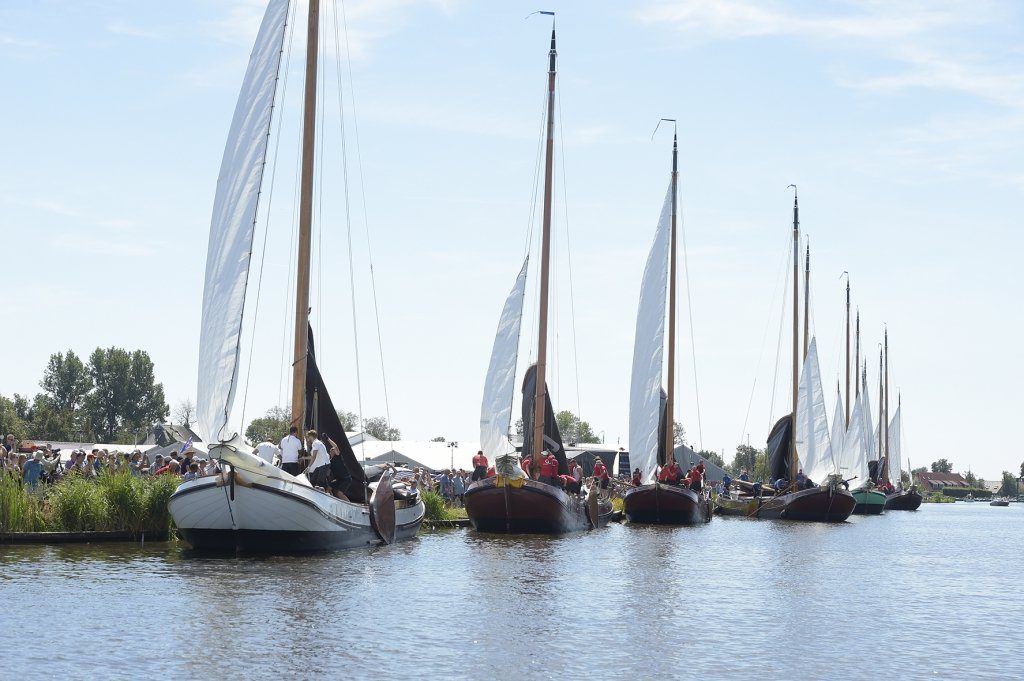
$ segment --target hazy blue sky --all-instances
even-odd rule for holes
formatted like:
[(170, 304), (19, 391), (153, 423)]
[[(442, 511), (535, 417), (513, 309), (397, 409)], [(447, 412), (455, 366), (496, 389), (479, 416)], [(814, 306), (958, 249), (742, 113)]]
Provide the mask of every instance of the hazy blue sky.
[[(990, 479), (1024, 459), (1017, 426), (1024, 407), (1019, 229), (1024, 195), (1024, 8), (1017, 2), (700, 2), (507, 2), (350, 0), (345, 4), (391, 416), (406, 437), (476, 440), (482, 384), (498, 313), (521, 263), (528, 227), (544, 86), (549, 19), (523, 17), (537, 8), (558, 10), (560, 110), (558, 154), (554, 396), (557, 408), (577, 409), (609, 442), (626, 441), (629, 374), (639, 280), (668, 178), (669, 135), (650, 136), (659, 117), (679, 118), (682, 196), (694, 322), (692, 347), (683, 296), (679, 417), (694, 444), (731, 453), (741, 438), (763, 444), (769, 425), (792, 198), (785, 185), (800, 186), (802, 221), (813, 248), (812, 315), (827, 383), (840, 375), (844, 269), (850, 272), (877, 399), (877, 351), (884, 323), (889, 327), (893, 385), (905, 398), (905, 453), (916, 466), (943, 456)], [(34, 393), (49, 353), (114, 345), (149, 350), (171, 403), (195, 395), (198, 322), (210, 211), (224, 140), (263, 4), (258, 0), (181, 0), (174, 2), (6, 0), (0, 7), (3, 160), (0, 164), (0, 231), (5, 268), (0, 341), (0, 394)], [(357, 409), (331, 5), (325, 0), (323, 197), (314, 316), (325, 373), (337, 405)], [(294, 46), (271, 207), (270, 232), (245, 419), (282, 400), (283, 354), (297, 123), (299, 42)], [(347, 76), (344, 64), (364, 415), (384, 414)], [(576, 386), (565, 235), (571, 240), (579, 382)], [(774, 414), (781, 413), (788, 387), (785, 335)], [(701, 413), (698, 428), (692, 354), (695, 345)]]

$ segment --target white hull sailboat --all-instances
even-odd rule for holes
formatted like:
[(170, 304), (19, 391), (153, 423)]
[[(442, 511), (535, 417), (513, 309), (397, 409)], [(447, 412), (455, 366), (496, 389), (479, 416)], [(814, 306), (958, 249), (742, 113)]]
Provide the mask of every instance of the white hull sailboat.
[(235, 551), (284, 552), (333, 550), (383, 543), (414, 537), (423, 518), (425, 506), (416, 495), (395, 494), (389, 473), (372, 484), (351, 448), (317, 367), (309, 321), (309, 295), (316, 117), (319, 0), (309, 1), (300, 197), (291, 422), (301, 430), (316, 428), (323, 441), (332, 440), (339, 446), (346, 500), (311, 486), (304, 474), (292, 475), (262, 460), (228, 424), (237, 388), (243, 316), (258, 206), (289, 9), (289, 0), (270, 0), (252, 53), (236, 107), (221, 166), (210, 231), (200, 337), (197, 413), (201, 435), (210, 443), (209, 456), (220, 463), (220, 473), (182, 483), (169, 500), (168, 508), (181, 536), (195, 549)]

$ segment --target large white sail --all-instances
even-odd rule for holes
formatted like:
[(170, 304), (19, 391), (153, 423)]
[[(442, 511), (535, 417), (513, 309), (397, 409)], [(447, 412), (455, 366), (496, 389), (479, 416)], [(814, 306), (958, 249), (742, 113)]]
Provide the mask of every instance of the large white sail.
[[(629, 426), (629, 448), (630, 466), (640, 469), (644, 483), (653, 481), (656, 471), (660, 429), (663, 362), (672, 203), (672, 188), (670, 184), (663, 206), (643, 275), (637, 317), (631, 380)], [(672, 415), (666, 416), (671, 421)]]
[(846, 427), (842, 395), (837, 385), (837, 399), (832, 426), (830, 446), (834, 457), (841, 466), (841, 460), (840, 456), (843, 451), (843, 445), (846, 434)]
[(865, 382), (862, 391), (862, 421), (863, 437), (865, 453), (865, 461), (877, 460), (877, 456), (876, 445), (878, 434), (873, 423), (872, 412), (868, 387)]
[(803, 366), (799, 382), (796, 421), (796, 444), (798, 456), (805, 475), (816, 483), (821, 483), (831, 474), (837, 472), (829, 444), (830, 436), (816, 347), (816, 339), (812, 337)]
[(865, 431), (863, 425), (863, 395), (858, 395), (851, 411), (850, 422), (845, 434), (840, 458), (841, 472), (844, 479), (851, 481), (851, 488), (858, 488), (864, 486), (868, 481), (868, 470), (865, 437)]
[[(515, 378), (528, 263), (527, 257), (502, 310), (486, 376), (480, 417), (480, 442), (482, 451), (498, 465), (497, 458), (516, 452), (508, 438), (515, 384)], [(522, 476), (522, 469), (517, 465), (503, 467), (503, 475)]]
[(232, 434), (227, 427), (235, 394), (244, 305), (256, 217), (288, 7), (288, 0), (270, 0), (257, 36), (237, 102), (220, 169), (211, 222), (202, 310), (198, 371), (197, 415), (201, 435), (209, 444), (229, 439)]
[(898, 407), (888, 427), (889, 476), (889, 480), (895, 485), (899, 484), (901, 477), (901, 443), (900, 439), (901, 435), (901, 407)]

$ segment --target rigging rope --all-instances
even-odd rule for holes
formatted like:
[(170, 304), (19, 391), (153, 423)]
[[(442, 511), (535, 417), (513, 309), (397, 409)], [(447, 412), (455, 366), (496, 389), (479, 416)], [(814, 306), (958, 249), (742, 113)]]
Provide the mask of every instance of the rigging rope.
[[(785, 294), (783, 298), (782, 314), (780, 314), (780, 320), (775, 365), (771, 395), (771, 403), (769, 413), (768, 431), (770, 432), (773, 424), (772, 420), (774, 416), (774, 406), (776, 394), (778, 374), (780, 363), (781, 346), (783, 331), (785, 327), (787, 302)], [(785, 271), (786, 273), (783, 287), (784, 292), (788, 287), (789, 283), (790, 269), (787, 264)], [(793, 305), (798, 305), (798, 301), (793, 301)]]
[[(758, 380), (761, 365), (763, 360), (766, 343), (772, 320), (772, 315), (770, 311), (774, 309), (778, 297), (780, 280), (785, 276), (788, 271), (788, 266), (787, 262), (789, 253), (788, 246), (788, 237), (787, 239), (787, 247), (783, 252), (782, 263), (781, 265), (782, 273), (776, 277), (776, 283), (768, 310), (764, 331), (762, 335), (761, 348), (754, 374), (754, 379), (749, 399), (742, 430), (739, 439), (740, 442), (744, 442), (747, 435), (747, 427)], [(773, 394), (775, 389), (773, 384)]]
[[(375, 273), (368, 222), (368, 214), (363, 167), (361, 160), (361, 150), (359, 130), (351, 62), (350, 46), (344, 0), (341, 3), (342, 27), (344, 36), (349, 79), (349, 97), (352, 103), (352, 116), (359, 181), (364, 228), (366, 237), (369, 269), (381, 371), (383, 393), (385, 404), (385, 416), (389, 433), (391, 421), (380, 320), (377, 292), (375, 281)], [(335, 30), (337, 34), (337, 5), (335, 1)]]
[[(685, 224), (680, 211), (678, 218), (683, 252), (683, 261), (684, 277), (686, 285), (687, 303), (687, 309), (690, 329), (691, 345), (691, 356), (693, 365), (695, 398), (697, 414), (699, 443), (700, 448), (703, 452), (703, 441), (701, 411), (699, 396), (699, 386), (697, 372), (694, 325), (693, 320), (693, 308), (691, 294), (691, 285), (689, 276), (688, 253), (687, 249)], [(682, 205), (681, 199), (676, 205)]]
[[(343, 101), (343, 89), (340, 53), (341, 46), (338, 28), (337, 2), (334, 0), (333, 7), (336, 73), (338, 86), (337, 90), (340, 121), (344, 199), (345, 203), (345, 216), (349, 271), (350, 299), (352, 314), (354, 354), (357, 389), (357, 402), (359, 414), (360, 430), (365, 429), (363, 411), (357, 311), (356, 300), (356, 288), (352, 230), (350, 188), (347, 155), (347, 141)], [(361, 449), (365, 463), (365, 449), (361, 444)], [(346, 50), (348, 48), (346, 35)]]

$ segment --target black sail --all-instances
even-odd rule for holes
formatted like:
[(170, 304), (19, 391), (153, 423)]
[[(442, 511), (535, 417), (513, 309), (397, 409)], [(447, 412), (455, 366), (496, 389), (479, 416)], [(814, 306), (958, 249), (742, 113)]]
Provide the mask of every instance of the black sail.
[[(659, 465), (663, 465), (667, 464), (670, 458), (675, 456), (666, 452), (667, 432), (667, 427), (674, 427), (674, 424), (670, 424), (667, 412), (667, 395), (663, 388), (660, 393), (659, 424), (657, 454), (657, 461)], [(674, 441), (674, 432), (673, 434), (673, 443)]]
[(366, 479), (362, 465), (353, 451), (316, 363), (313, 334), (310, 326), (308, 334), (308, 356), (306, 376), (306, 429), (311, 428), (317, 431), (322, 442), (327, 443), (327, 438), (332, 439), (338, 446), (353, 481), (346, 493), (352, 501), (365, 502), (365, 487)]
[(778, 420), (770, 432), (767, 443), (767, 450), (769, 469), (771, 477), (770, 483), (780, 478), (790, 480), (789, 471), (791, 455), (792, 421), (792, 415), (787, 415)]
[[(534, 421), (536, 394), (536, 365), (531, 365), (526, 372), (523, 383), (522, 418), (524, 426), (524, 441), (522, 450), (523, 456), (533, 456), (532, 439)], [(565, 475), (570, 474), (563, 444), (554, 414), (550, 396), (545, 385), (545, 400), (544, 437), (545, 443), (541, 448), (542, 452), (545, 448), (554, 454), (559, 463), (559, 473)]]

